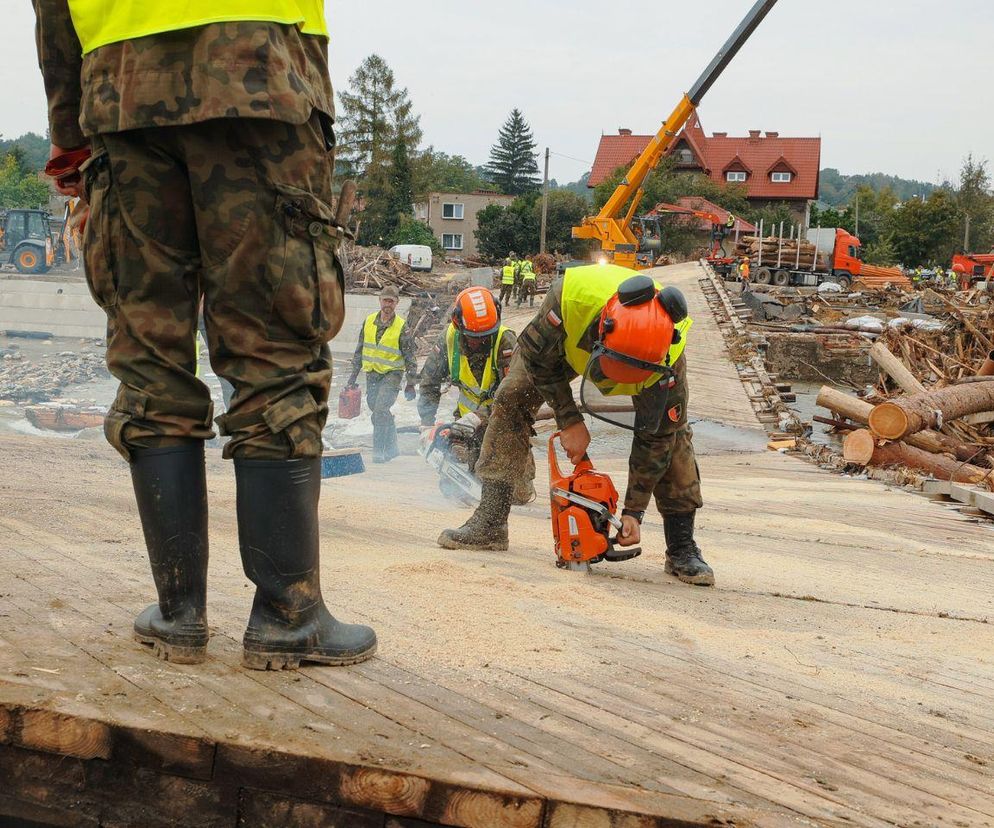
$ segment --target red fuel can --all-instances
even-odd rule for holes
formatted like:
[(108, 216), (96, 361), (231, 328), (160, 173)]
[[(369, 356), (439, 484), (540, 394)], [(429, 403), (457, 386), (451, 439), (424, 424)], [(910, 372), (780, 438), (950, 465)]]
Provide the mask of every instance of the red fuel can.
[(353, 419), (358, 417), (361, 412), (361, 400), (362, 396), (361, 389), (357, 386), (351, 386), (342, 389), (339, 398), (338, 417), (344, 419)]

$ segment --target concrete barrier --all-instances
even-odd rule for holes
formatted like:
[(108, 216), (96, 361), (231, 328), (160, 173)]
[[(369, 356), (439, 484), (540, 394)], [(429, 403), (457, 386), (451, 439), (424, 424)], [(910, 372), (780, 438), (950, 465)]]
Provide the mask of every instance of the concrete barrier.
[[(93, 300), (85, 283), (10, 279), (0, 279), (0, 331), (11, 330), (46, 333), (56, 337), (77, 338), (104, 338), (106, 334), (106, 316)], [(346, 319), (341, 331), (331, 344), (332, 352), (341, 355), (352, 354), (358, 339), (360, 330), (367, 316), (380, 307), (378, 297), (366, 295), (346, 295)], [(398, 311), (403, 315), (410, 309), (410, 298), (401, 298)]]

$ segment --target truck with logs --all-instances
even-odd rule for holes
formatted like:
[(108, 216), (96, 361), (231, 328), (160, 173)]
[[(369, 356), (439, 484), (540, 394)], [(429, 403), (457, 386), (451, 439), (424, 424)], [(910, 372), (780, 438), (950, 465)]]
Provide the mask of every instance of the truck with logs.
[(878, 267), (862, 262), (862, 243), (856, 236), (841, 228), (812, 228), (807, 231), (807, 238), (778, 236), (744, 237), (739, 244), (740, 253), (749, 258), (754, 283), (782, 286), (816, 287), (826, 282), (835, 282), (844, 290), (849, 290), (856, 279), (873, 286), (882, 286), (888, 283), (910, 288), (910, 282), (900, 269)]

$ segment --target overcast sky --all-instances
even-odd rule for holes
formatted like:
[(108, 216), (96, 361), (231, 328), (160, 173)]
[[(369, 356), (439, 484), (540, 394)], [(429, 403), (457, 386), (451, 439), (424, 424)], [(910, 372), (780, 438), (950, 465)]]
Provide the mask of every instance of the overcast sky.
[[(655, 131), (749, 8), (753, 0), (503, 0), (496, 2), (382, 0), (328, 2), (333, 82), (341, 87), (364, 56), (377, 51), (391, 65), (421, 114), (426, 143), (484, 164), (498, 128), (515, 105), (523, 110), (540, 145), (553, 150), (551, 176), (562, 182), (575, 180), (588, 170), (601, 135), (625, 126), (643, 134)], [(994, 3), (987, 0), (781, 0), (700, 106), (703, 128), (742, 136), (750, 129), (777, 130), (787, 136), (822, 136), (824, 165), (848, 173), (880, 171), (933, 182), (956, 175), (966, 154), (994, 157)], [(0, 133), (5, 137), (46, 129), (45, 104), (33, 46), (33, 16), (29, 0), (0, 0), (7, 21), (0, 67)]]

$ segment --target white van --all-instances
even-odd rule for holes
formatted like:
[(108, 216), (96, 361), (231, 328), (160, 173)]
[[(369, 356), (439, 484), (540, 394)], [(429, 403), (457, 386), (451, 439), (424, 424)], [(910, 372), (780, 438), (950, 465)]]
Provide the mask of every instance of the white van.
[(393, 247), (389, 250), (390, 254), (403, 263), (407, 264), (415, 271), (431, 272), (433, 265), (433, 258), (431, 248), (425, 245), (399, 245)]

